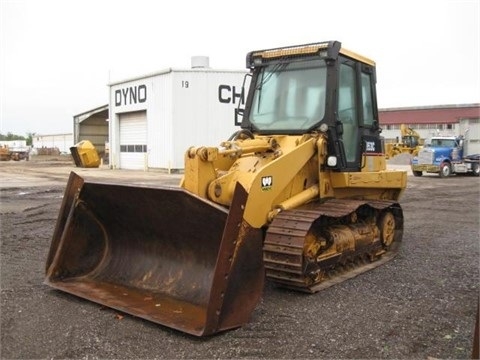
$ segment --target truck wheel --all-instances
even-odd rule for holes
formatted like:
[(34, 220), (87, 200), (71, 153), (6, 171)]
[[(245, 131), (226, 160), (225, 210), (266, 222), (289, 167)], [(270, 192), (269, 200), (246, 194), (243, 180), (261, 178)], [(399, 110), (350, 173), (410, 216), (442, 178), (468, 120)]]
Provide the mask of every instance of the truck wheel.
[(412, 171), (414, 176), (417, 177), (419, 177), (423, 175), (423, 172), (421, 171)]
[(475, 176), (480, 176), (480, 164), (478, 163), (473, 163), (472, 166), (472, 174)]
[(440, 167), (440, 171), (439, 173), (440, 177), (445, 178), (450, 176), (451, 174), (451, 168), (449, 163), (442, 163)]

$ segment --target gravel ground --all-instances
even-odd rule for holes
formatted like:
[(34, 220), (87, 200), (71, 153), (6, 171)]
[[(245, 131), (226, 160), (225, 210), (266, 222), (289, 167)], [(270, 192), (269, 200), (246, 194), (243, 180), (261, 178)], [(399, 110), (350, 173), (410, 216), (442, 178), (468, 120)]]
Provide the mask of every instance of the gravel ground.
[(145, 185), (159, 183), (177, 184), (179, 176), (159, 173), (96, 169), (76, 169), (68, 162), (0, 162), (1, 230), (1, 359), (60, 358), (92, 359), (160, 358), (164, 359), (247, 358), (317, 359), (322, 358), (401, 358), (410, 359), (449, 358), (462, 359), (471, 357), (475, 318), (479, 295), (479, 218), (480, 178), (456, 175), (444, 180), (436, 176), (408, 177), (408, 187), (402, 201), (405, 219), (404, 239), (399, 256), (380, 267), (314, 295), (308, 295), (280, 289), (267, 282), (262, 300), (252, 315), (251, 321), (242, 328), (207, 338), (199, 339), (113, 310), (50, 288), (43, 284), (45, 263), (68, 174), (72, 169), (87, 178), (121, 181)]

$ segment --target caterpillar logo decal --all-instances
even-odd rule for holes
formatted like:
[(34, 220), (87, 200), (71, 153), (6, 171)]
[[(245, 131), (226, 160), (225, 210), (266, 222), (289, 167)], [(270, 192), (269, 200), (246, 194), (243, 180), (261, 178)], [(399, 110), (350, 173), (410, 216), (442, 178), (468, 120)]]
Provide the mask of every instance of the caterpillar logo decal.
[(376, 148), (375, 150), (375, 142), (366, 141), (366, 152), (375, 152)]
[(261, 185), (262, 191), (267, 191), (271, 190), (271, 189), (273, 182), (273, 177), (271, 176), (264, 176), (266, 177), (262, 177), (261, 181)]

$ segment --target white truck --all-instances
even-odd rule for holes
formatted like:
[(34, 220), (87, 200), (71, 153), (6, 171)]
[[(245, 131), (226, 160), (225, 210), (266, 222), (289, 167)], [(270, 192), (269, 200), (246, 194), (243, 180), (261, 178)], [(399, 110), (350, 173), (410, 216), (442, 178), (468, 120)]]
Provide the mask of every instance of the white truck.
[(29, 160), (29, 154), (31, 147), (26, 145), (26, 140), (14, 140), (12, 141), (0, 141), (0, 148), (1, 146), (0, 155), (0, 160), (5, 161), (13, 160), (15, 161), (24, 160)]

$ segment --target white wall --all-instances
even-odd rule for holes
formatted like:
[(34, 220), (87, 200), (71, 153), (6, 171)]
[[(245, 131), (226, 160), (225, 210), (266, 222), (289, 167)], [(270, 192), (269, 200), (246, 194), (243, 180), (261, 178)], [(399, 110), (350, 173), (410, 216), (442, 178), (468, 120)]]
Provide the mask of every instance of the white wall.
[(178, 72), (174, 74), (172, 85), (173, 95), (173, 120), (172, 124), (173, 130), (173, 163), (175, 168), (183, 168), (185, 150), (192, 146), (217, 146), (223, 141), (227, 140), (235, 131), (239, 130), (239, 126), (235, 124), (235, 111), (240, 101), (241, 89), (245, 72), (209, 72)]
[(181, 70), (171, 69), (144, 77), (113, 84), (110, 86), (109, 125), (110, 151), (110, 164), (113, 168), (118, 167), (120, 146), (119, 139), (119, 114), (133, 111), (146, 110), (148, 139), (147, 144), (148, 167), (163, 169), (184, 169), (184, 153), (191, 146), (217, 146), (239, 128), (235, 123), (235, 111), (240, 101), (241, 89), (246, 71), (215, 70), (200, 68)]
[(70, 153), (70, 147), (74, 146), (73, 133), (71, 134), (63, 134), (41, 135), (34, 135), (32, 139), (32, 146), (37, 149), (44, 148), (58, 148), (60, 152)]

